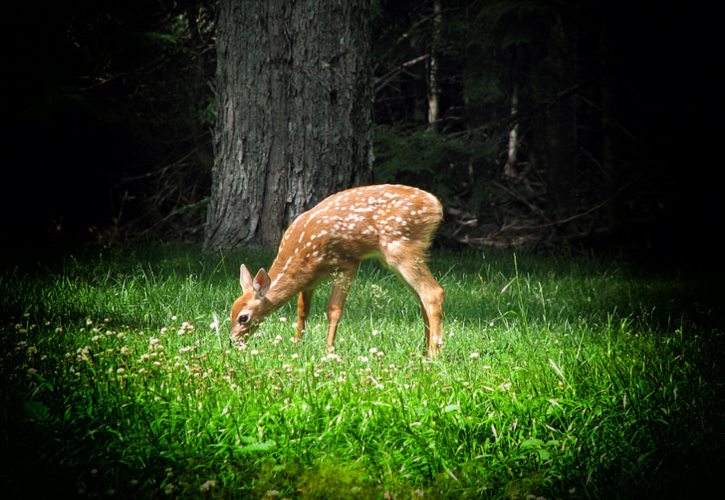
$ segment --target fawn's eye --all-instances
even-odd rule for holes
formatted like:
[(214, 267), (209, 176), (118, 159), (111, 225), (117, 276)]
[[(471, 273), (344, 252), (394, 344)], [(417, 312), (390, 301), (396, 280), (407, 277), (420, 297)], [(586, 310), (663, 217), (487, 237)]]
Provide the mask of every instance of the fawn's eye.
[(238, 318), (238, 322), (240, 325), (245, 324), (247, 323), (249, 319), (249, 315), (247, 314), (241, 314)]

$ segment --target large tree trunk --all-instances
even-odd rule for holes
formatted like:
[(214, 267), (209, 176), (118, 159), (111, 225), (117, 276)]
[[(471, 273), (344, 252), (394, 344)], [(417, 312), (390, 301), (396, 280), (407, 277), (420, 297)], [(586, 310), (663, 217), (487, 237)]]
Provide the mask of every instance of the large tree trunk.
[(371, 104), (368, 23), (368, 0), (348, 0), (344, 2), (313, 0), (290, 2), (283, 0), (222, 0), (220, 4), (217, 49), (217, 88), (219, 113), (215, 137), (216, 158), (211, 199), (206, 226), (206, 249), (229, 248), (245, 244), (271, 247), (277, 244), (284, 228), (299, 214), (327, 195), (340, 189), (368, 182), (371, 176)]

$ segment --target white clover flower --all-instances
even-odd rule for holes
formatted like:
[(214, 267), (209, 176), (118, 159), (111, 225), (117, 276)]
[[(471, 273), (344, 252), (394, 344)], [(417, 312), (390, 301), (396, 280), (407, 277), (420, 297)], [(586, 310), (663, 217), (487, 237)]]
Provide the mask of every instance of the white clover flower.
[(203, 492), (208, 492), (214, 488), (216, 484), (215, 480), (211, 479), (206, 481), (200, 486), (200, 491)]
[(181, 326), (177, 332), (178, 335), (183, 335), (188, 332), (190, 332), (194, 330), (194, 325), (186, 321), (184, 321)]
[(475, 351), (470, 354), (469, 358), (473, 360), (481, 358), (480, 357), (480, 353)]

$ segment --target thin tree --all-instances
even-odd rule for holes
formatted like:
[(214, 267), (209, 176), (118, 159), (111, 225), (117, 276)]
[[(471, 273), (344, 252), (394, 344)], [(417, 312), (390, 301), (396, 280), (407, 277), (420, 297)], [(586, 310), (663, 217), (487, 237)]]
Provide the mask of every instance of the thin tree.
[(371, 103), (368, 25), (369, 21), (369, 2), (365, 0), (338, 2), (327, 0), (303, 0), (296, 2), (281, 0), (222, 0), (220, 4), (217, 46), (217, 81), (218, 119), (215, 134), (215, 161), (211, 199), (206, 223), (205, 244), (207, 249), (236, 247), (243, 244), (269, 247), (277, 244), (284, 228), (299, 214), (329, 194), (343, 188), (368, 182), (371, 176)]

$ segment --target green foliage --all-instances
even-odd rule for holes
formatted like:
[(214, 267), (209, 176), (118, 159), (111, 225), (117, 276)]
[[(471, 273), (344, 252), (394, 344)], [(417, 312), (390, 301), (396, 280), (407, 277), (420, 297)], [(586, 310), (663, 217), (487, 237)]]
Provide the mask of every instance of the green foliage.
[(421, 187), (432, 189), (445, 200), (450, 196), (451, 189), (466, 181), (469, 165), (476, 165), (479, 170), (484, 170), (491, 164), (493, 152), (483, 144), (473, 144), (440, 134), (430, 129), (423, 129), (408, 133), (389, 126), (375, 126), (374, 131), (374, 149), (376, 157), (374, 176), (376, 182), (396, 182), (411, 183)]
[[(507, 497), (657, 496), (705, 490), (708, 478), (722, 463), (723, 418), (721, 407), (722, 308), (691, 281), (638, 275), (621, 265), (585, 258), (550, 258), (488, 254), (434, 254), (431, 265), (446, 290), (445, 348), (439, 360), (423, 359), (423, 328), (417, 302), (392, 274), (366, 262), (352, 290), (334, 354), (324, 354), (326, 285), (318, 292), (305, 340), (292, 343), (294, 304), (289, 304), (270, 317), (246, 346), (233, 346), (227, 339), (226, 309), (238, 292), (238, 264), (242, 259), (255, 268), (268, 262), (269, 255), (202, 255), (191, 246), (126, 249), (110, 254), (66, 259), (51, 267), (18, 268), (0, 273), (0, 363), (3, 491), (12, 496), (43, 494), (45, 484), (70, 495), (147, 497), (167, 494), (173, 496), (328, 498)], [(31, 482), (40, 466), (50, 482)]]

